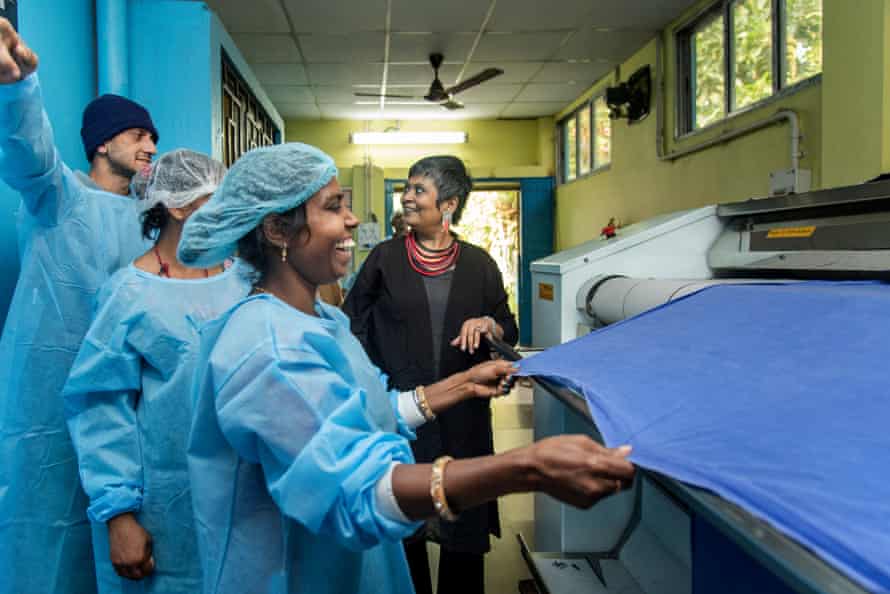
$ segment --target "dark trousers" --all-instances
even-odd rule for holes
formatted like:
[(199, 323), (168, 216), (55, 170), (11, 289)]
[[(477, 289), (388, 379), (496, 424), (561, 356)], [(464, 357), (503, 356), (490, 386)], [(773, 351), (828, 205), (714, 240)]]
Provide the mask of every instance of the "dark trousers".
[[(484, 554), (456, 552), (440, 548), (440, 556), (438, 574), (437, 594), (484, 594)], [(429, 560), (426, 547), (426, 542), (422, 540), (410, 541), (403, 541), (404, 547), (416, 594), (432, 594), (432, 582), (429, 567)]]

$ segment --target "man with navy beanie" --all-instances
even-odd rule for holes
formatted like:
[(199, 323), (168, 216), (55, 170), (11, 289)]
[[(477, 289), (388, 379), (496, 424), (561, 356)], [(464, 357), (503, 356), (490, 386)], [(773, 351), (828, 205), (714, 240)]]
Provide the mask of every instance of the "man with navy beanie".
[(105, 94), (92, 101), (84, 110), (81, 134), (87, 159), (91, 164), (90, 177), (100, 188), (123, 195), (129, 194), (129, 183), (134, 174), (150, 163), (155, 152), (158, 135), (148, 111), (142, 106), (126, 98), (112, 94)]
[[(0, 19), (0, 178), (21, 195), (18, 217), (20, 272), (0, 342), (0, 594), (94, 594), (97, 590), (93, 556), (91, 530), (108, 530), (105, 524), (91, 525), (86, 514), (88, 500), (80, 485), (76, 456), (67, 431), (61, 390), (91, 321), (95, 295), (109, 277), (151, 247), (142, 238), (136, 206), (128, 191), (130, 177), (153, 159), (158, 134), (146, 109), (123, 97), (105, 95), (92, 102), (84, 111), (82, 136), (90, 167), (89, 175), (71, 170), (61, 160), (43, 104), (37, 73), (38, 59), (5, 19)], [(109, 550), (94, 553), (108, 559)]]

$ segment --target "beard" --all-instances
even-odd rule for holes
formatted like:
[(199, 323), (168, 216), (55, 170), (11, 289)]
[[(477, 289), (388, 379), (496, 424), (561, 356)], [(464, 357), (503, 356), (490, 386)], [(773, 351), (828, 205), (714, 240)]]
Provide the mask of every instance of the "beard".
[(103, 155), (108, 162), (108, 168), (113, 175), (130, 179), (138, 172), (133, 167), (123, 160), (111, 146), (108, 151), (108, 152)]
[(117, 176), (130, 179), (138, 172), (133, 167), (115, 157), (113, 154), (109, 153), (105, 155), (108, 162), (111, 173)]

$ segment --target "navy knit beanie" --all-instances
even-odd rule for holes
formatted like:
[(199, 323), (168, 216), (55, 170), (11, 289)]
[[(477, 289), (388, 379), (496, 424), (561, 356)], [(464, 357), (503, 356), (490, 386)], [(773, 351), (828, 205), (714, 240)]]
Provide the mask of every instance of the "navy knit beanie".
[(158, 141), (158, 133), (147, 110), (139, 104), (119, 95), (106, 94), (97, 98), (88, 104), (83, 113), (81, 135), (87, 158), (91, 162), (98, 147), (109, 139), (126, 130), (136, 128), (144, 129), (150, 132), (154, 141)]

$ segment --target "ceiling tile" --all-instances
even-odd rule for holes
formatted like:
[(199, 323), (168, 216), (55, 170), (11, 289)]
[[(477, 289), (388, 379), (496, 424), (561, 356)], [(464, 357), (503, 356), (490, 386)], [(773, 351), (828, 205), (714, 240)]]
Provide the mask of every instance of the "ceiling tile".
[(500, 85), (487, 82), (457, 94), (456, 99), (466, 104), (503, 103), (509, 103), (518, 93), (522, 89), (522, 85), (518, 84), (512, 85)]
[(600, 62), (578, 62), (574, 63), (564, 62), (553, 62), (545, 65), (533, 79), (534, 83), (564, 83), (572, 81), (583, 86), (589, 86), (603, 77), (612, 69), (611, 64)]
[(466, 71), (466, 77), (468, 78), (481, 71), (490, 68), (499, 68), (505, 72), (492, 81), (497, 84), (507, 84), (524, 83), (530, 81), (542, 66), (544, 62), (481, 62), (473, 61), (468, 67)]
[(516, 98), (516, 101), (523, 102), (570, 102), (579, 96), (585, 91), (587, 87), (583, 85), (557, 84), (528, 84)]
[(697, 0), (660, 0), (656, 2), (649, 0), (590, 0), (588, 4), (589, 12), (583, 20), (583, 24), (598, 27), (605, 27), (617, 29), (633, 29), (655, 31), (663, 28), (697, 2)]
[(505, 107), (506, 105), (502, 103), (498, 104), (485, 104), (467, 105), (464, 109), (459, 112), (463, 119), (494, 119), (498, 117)]
[(346, 63), (351, 62), (382, 62), (384, 58), (384, 45), (385, 41), (383, 33), (356, 32), (347, 34), (322, 34), (302, 35), (298, 37), (306, 62)]
[(647, 31), (603, 31), (588, 29), (576, 33), (557, 53), (556, 57), (562, 59), (579, 59), (602, 60), (617, 63), (628, 58), (648, 41), (654, 38), (655, 33)]
[(319, 109), (315, 104), (297, 103), (288, 103), (276, 102), (275, 105), (282, 117), (286, 118), (309, 119), (319, 119), (321, 116)]
[(287, 103), (315, 103), (315, 96), (310, 87), (305, 86), (285, 85), (275, 85), (265, 84), (264, 88), (267, 94), (272, 101), (277, 104), (280, 102)]
[(568, 104), (565, 102), (535, 102), (531, 103), (512, 103), (501, 113), (501, 117), (520, 118), (540, 117), (551, 116), (562, 110)]
[(286, 16), (281, 7), (279, 0), (256, 0), (252, 2), (246, 2), (242, 0), (207, 0), (208, 6), (216, 12), (225, 25), (226, 30), (231, 34), (236, 33), (289, 33), (290, 29)]
[(283, 0), (297, 33), (337, 33), (367, 31), (383, 31), (385, 27), (385, 16), (386, 4), (385, 0), (362, 0), (358, 3), (354, 0)]
[(430, 53), (442, 53), (448, 62), (464, 62), (475, 38), (475, 34), (436, 34), (424, 33), (418, 34), (406, 33), (395, 33), (391, 35), (390, 54), (390, 61), (397, 62), (427, 62)]
[(382, 77), (383, 64), (330, 64), (318, 63), (306, 65), (306, 69), (312, 84), (327, 85), (345, 85), (366, 84), (379, 85)]
[[(487, 28), (488, 31), (511, 32), (557, 30), (569, 30), (577, 28), (584, 18), (590, 11), (590, 0), (549, 0), (545, 5), (539, 0), (511, 0), (507, 2), (501, 2), (497, 6)], [(651, 4), (651, 0), (646, 0)]]
[(450, 0), (446, 2), (428, 0), (424, 1), (412, 0), (392, 0), (391, 27), (392, 31), (409, 32), (477, 32), (482, 25), (489, 3), (478, 0)]
[(271, 63), (302, 62), (302, 58), (292, 37), (288, 34), (232, 34), (233, 38), (240, 51), (249, 62), (256, 63)]
[(346, 104), (320, 104), (319, 107), (322, 118), (331, 119), (347, 119), (362, 120), (366, 119), (371, 120), (376, 119), (381, 115), (377, 108), (369, 106), (357, 106), (351, 103)]
[(302, 65), (298, 64), (253, 64), (252, 69), (255, 75), (264, 86), (269, 85), (299, 85), (307, 83), (306, 74)]
[(567, 34), (551, 32), (547, 33), (520, 33), (512, 34), (488, 33), (483, 36), (473, 56), (473, 60), (494, 62), (505, 61), (543, 61), (550, 58), (559, 48), (560, 44)]
[[(427, 86), (432, 82), (434, 75), (432, 68), (428, 65), (390, 64), (388, 71), (387, 82), (393, 84), (399, 84), (422, 85)], [(444, 64), (439, 71), (440, 79), (446, 87), (453, 83), (460, 71), (460, 66), (455, 64)]]
[[(354, 96), (355, 91), (375, 93), (377, 89), (363, 89), (346, 86), (316, 86), (311, 89), (319, 103), (349, 103), (361, 99)], [(367, 100), (374, 100), (372, 97)]]

